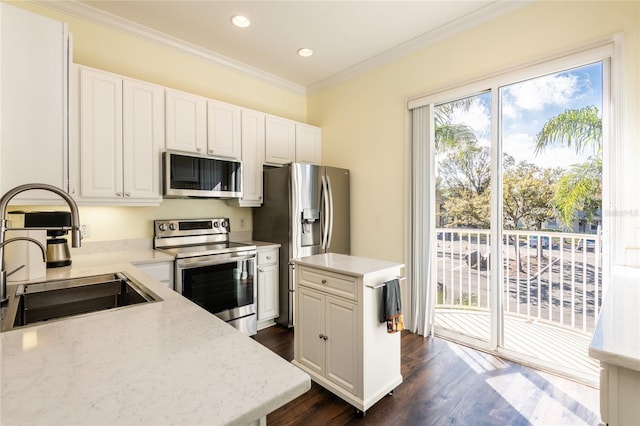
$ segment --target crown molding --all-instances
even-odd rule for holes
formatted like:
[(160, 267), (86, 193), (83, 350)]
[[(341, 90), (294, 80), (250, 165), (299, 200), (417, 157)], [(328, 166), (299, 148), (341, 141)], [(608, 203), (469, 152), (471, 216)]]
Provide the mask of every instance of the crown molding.
[(332, 76), (307, 86), (307, 94), (311, 95), (317, 93), (369, 71), (428, 47), (456, 35), (511, 12), (535, 1), (536, 0), (498, 0), (485, 7), (444, 25), (436, 29), (386, 51)]
[(266, 82), (298, 94), (306, 95), (305, 87), (275, 75), (232, 59), (196, 45), (105, 12), (80, 2), (55, 2), (48, 0), (30, 0), (39, 5), (127, 34), (148, 41), (162, 45), (168, 48), (192, 55), (220, 66)]

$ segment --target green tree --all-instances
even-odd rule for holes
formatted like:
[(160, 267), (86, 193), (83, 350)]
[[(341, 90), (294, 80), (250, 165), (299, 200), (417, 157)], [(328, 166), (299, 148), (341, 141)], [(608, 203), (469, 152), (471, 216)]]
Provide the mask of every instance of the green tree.
[(456, 149), (448, 149), (445, 158), (438, 163), (438, 173), (437, 188), (442, 197), (443, 204), (446, 212), (446, 222), (448, 227), (459, 227), (488, 228), (490, 221), (490, 169), (490, 150), (485, 147), (479, 147), (474, 144), (462, 144)]
[[(558, 170), (539, 167), (524, 161), (516, 164), (512, 161), (504, 161), (511, 166), (506, 167), (503, 176), (503, 222), (504, 229), (516, 229), (520, 228), (542, 230), (542, 224), (556, 216), (553, 202), (554, 196), (553, 188), (555, 181), (555, 176), (559, 175)], [(515, 246), (519, 272), (524, 272), (518, 242)], [(540, 259), (543, 255), (543, 249), (542, 244), (537, 244), (537, 254)]]
[(520, 228), (542, 230), (542, 224), (556, 216), (553, 203), (554, 195), (553, 187), (558, 170), (542, 168), (527, 162), (523, 161), (505, 169), (503, 176), (503, 216), (505, 229), (516, 229)]
[(589, 106), (579, 109), (570, 109), (548, 120), (536, 137), (536, 154), (541, 152), (549, 145), (565, 145), (569, 147), (574, 147), (577, 153), (584, 152), (590, 148), (594, 154), (584, 163), (575, 165), (556, 182), (554, 199), (560, 221), (568, 229), (577, 218), (577, 212), (583, 212), (586, 220), (591, 220), (601, 206), (602, 156), (602, 120), (599, 116), (597, 107)]

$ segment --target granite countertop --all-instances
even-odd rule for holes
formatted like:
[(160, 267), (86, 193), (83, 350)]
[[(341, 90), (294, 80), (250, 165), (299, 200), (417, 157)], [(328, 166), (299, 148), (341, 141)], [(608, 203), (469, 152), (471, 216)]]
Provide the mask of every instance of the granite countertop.
[(640, 371), (640, 269), (627, 267), (614, 266), (608, 290), (604, 297), (602, 308), (589, 349), (590, 356), (606, 363)]
[(104, 424), (151, 425), (174, 424), (248, 424), (261, 418), (310, 389), (310, 377), (255, 341), (166, 287), (128, 263), (114, 264), (101, 263), (91, 266), (78, 255), (71, 267), (59, 268), (59, 274), (69, 277), (82, 276), (122, 271), (141, 282), (164, 300), (157, 302), (90, 314), (0, 333), (1, 395), (0, 424), (60, 424), (69, 425)]
[(347, 274), (352, 276), (361, 277), (371, 273), (377, 272), (382, 270), (395, 268), (404, 267), (404, 264), (374, 259), (346, 255), (334, 253), (325, 253), (296, 259), (292, 260), (298, 265), (302, 265), (314, 267), (333, 272)]

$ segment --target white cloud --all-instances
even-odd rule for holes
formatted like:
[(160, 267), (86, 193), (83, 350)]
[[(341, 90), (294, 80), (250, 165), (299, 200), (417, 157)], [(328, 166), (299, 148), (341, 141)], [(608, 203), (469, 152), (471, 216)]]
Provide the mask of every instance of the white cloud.
[(462, 123), (468, 125), (474, 132), (479, 139), (484, 137), (490, 134), (491, 124), (490, 114), (491, 112), (487, 106), (476, 99), (475, 98), (467, 110), (460, 108), (461, 109), (456, 109), (452, 115), (452, 121), (455, 123)]
[(530, 110), (541, 110), (548, 105), (562, 105), (567, 104), (580, 89), (580, 81), (577, 75), (566, 73), (540, 77), (509, 86), (505, 89), (506, 97), (508, 101), (506, 108), (503, 106), (503, 111), (506, 109), (512, 113), (514, 108), (520, 108)]
[(504, 152), (514, 157), (517, 162), (524, 161), (531, 163), (543, 168), (553, 168), (558, 167), (567, 168), (574, 164), (583, 162), (588, 158), (588, 154), (576, 154), (574, 149), (563, 146), (549, 146), (543, 152), (536, 154), (533, 136), (525, 133), (515, 133), (506, 135), (503, 141), (503, 148)]

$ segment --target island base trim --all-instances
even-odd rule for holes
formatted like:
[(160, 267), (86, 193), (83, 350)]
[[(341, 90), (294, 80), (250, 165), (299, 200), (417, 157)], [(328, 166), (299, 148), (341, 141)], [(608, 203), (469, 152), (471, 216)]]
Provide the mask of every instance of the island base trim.
[(312, 380), (332, 393), (356, 408), (361, 411), (366, 411), (381, 399), (392, 391), (403, 382), (403, 378), (401, 374), (399, 374), (373, 395), (365, 399), (360, 398), (353, 394), (348, 392), (337, 385), (333, 382), (318, 374), (303, 364), (293, 359), (291, 363), (305, 372), (310, 375)]

